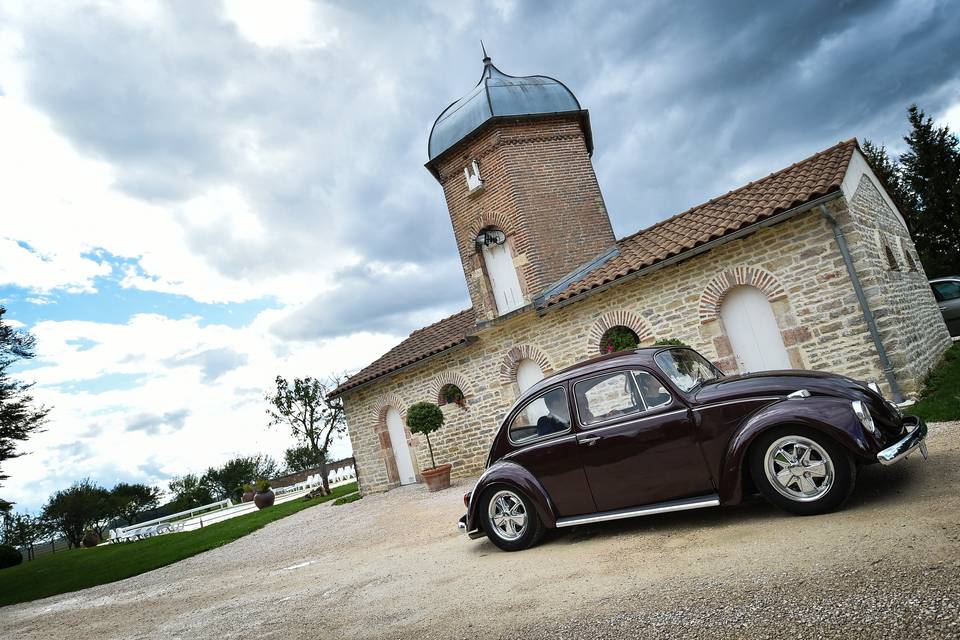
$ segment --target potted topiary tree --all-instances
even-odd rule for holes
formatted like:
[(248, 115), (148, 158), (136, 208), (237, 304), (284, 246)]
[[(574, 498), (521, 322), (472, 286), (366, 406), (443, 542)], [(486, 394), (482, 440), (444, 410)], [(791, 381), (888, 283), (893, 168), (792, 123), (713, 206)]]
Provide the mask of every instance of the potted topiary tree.
[(262, 509), (273, 505), (275, 500), (275, 495), (270, 486), (269, 482), (265, 479), (256, 480), (256, 491), (253, 500), (258, 509)]
[(440, 407), (433, 403), (427, 402), (417, 402), (408, 409), (406, 421), (411, 432), (423, 434), (426, 438), (431, 459), (431, 468), (422, 471), (422, 476), (430, 491), (436, 491), (444, 489), (450, 486), (450, 478), (451, 464), (436, 465), (429, 434), (436, 431), (444, 425), (444, 415)]
[(89, 528), (85, 530), (83, 538), (81, 540), (82, 545), (87, 548), (92, 548), (97, 546), (100, 544), (101, 540), (100, 536), (92, 529)]
[(242, 492), (241, 502), (246, 503), (254, 500), (255, 493), (253, 485), (249, 484), (244, 484), (242, 487), (243, 494)]

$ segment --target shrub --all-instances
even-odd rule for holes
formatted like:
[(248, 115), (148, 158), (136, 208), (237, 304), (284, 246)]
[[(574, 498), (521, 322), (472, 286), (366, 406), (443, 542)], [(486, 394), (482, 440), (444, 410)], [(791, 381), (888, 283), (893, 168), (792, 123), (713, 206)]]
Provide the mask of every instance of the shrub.
[(687, 344), (676, 338), (668, 338), (664, 339), (660, 339), (655, 342), (655, 346), (676, 346), (690, 348)]
[(436, 431), (442, 427), (444, 423), (444, 415), (441, 409), (436, 404), (428, 402), (418, 402), (411, 406), (407, 412), (407, 425), (412, 433), (421, 433), (426, 437), (431, 459), (432, 468), (436, 468), (432, 446), (429, 438), (429, 434)]
[(268, 480), (264, 479), (260, 479), (255, 482), (256, 488), (256, 493), (264, 493), (269, 490), (270, 490), (271, 486)]
[(18, 565), (22, 563), (23, 559), (22, 553), (16, 548), (10, 545), (0, 544), (0, 569), (6, 568)]
[(253, 491), (254, 489), (253, 485), (252, 485), (248, 483), (242, 485), (242, 490), (245, 494), (246, 493)]

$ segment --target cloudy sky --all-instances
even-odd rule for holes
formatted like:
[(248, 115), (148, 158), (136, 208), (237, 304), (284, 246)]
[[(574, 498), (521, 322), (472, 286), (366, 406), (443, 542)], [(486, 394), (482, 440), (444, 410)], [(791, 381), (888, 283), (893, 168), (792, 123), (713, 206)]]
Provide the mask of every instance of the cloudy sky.
[(424, 168), (429, 127), (442, 108), (474, 87), (481, 70), (479, 39), (505, 73), (553, 75), (568, 84), (591, 113), (595, 143), (594, 162), (617, 235), (631, 232), (853, 136), (899, 147), (910, 102), (960, 130), (960, 8), (948, 2), (557, 2), (333, 2), (234, 0), (219, 2), (13, 2), (0, 5), (0, 297), (12, 321), (38, 336), (40, 356), (20, 374), (37, 382), (36, 396), (54, 408), (46, 431), (23, 447), (29, 454), (6, 464), (2, 496), (34, 511), (50, 492), (86, 475), (108, 485), (122, 479), (161, 483), (172, 475), (201, 470), (234, 454), (279, 453), (292, 442), (284, 430), (266, 428), (263, 394), (276, 374), (323, 376), (363, 366), (415, 328), (462, 309), (469, 303), (440, 188)]

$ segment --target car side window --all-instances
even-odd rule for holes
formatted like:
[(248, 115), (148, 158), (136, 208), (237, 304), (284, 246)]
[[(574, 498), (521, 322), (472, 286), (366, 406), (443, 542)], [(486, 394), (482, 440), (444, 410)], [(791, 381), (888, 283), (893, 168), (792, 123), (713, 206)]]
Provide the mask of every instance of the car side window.
[(574, 385), (574, 390), (579, 418), (582, 425), (587, 426), (641, 411), (643, 407), (633, 383), (631, 373), (622, 371), (581, 381)]
[(660, 381), (653, 375), (645, 371), (634, 371), (633, 373), (640, 396), (647, 410), (665, 406), (672, 402), (672, 396)]
[(960, 298), (960, 281), (943, 281), (931, 284), (938, 295), (938, 298), (945, 301)]
[(508, 432), (509, 438), (515, 445), (549, 435), (569, 430), (570, 426), (570, 415), (565, 392), (562, 387), (556, 387), (528, 402), (512, 420)]

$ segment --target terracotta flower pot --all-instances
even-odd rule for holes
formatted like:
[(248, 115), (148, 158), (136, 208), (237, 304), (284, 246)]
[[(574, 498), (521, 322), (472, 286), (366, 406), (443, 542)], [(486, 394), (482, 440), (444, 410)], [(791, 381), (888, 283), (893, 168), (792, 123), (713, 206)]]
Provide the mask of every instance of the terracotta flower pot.
[(244, 503), (246, 503), (254, 500), (255, 492), (253, 491), (249, 491), (243, 493), (241, 500)]
[(273, 505), (275, 500), (275, 493), (269, 489), (267, 491), (260, 493), (259, 492), (255, 494), (253, 500), (258, 509), (262, 509)]
[(429, 490), (433, 492), (445, 489), (450, 486), (450, 473), (452, 466), (451, 464), (443, 464), (431, 469), (424, 469), (421, 474)]

